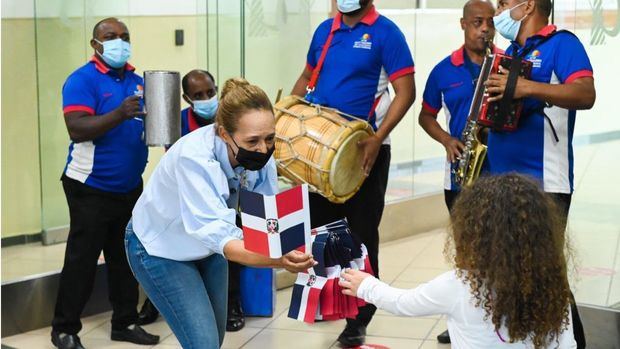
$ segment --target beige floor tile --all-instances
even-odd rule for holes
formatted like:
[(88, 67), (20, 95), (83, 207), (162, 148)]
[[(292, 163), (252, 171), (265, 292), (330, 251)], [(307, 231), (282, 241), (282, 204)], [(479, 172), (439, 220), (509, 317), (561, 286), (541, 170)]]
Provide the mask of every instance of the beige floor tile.
[[(391, 349), (417, 349), (422, 344), (422, 340), (418, 340), (402, 338), (381, 337), (375, 336), (367, 336), (366, 339), (366, 344), (372, 344), (381, 345), (387, 347)], [(337, 343), (331, 347), (335, 349), (340, 348), (340, 345)]]
[(345, 320), (317, 322), (313, 324), (309, 324), (289, 318), (288, 317), (286, 311), (274, 321), (266, 328), (271, 329), (277, 329), (310, 332), (314, 332), (329, 333), (337, 335), (341, 332), (345, 325)]
[(305, 349), (315, 349), (330, 348), (335, 342), (336, 337), (331, 333), (285, 330), (265, 329), (243, 346), (243, 349), (282, 349), (286, 348)]
[(51, 339), (49, 335), (41, 335), (23, 334), (19, 334), (14, 336), (2, 338), (1, 343), (8, 346), (18, 349), (30, 349), (34, 348), (41, 349), (51, 349), (55, 347), (51, 344)]
[(108, 339), (90, 338), (82, 338), (82, 343), (86, 348), (93, 349), (142, 349), (151, 348), (151, 346), (138, 345), (126, 342), (112, 341)]
[(44, 260), (33, 260), (20, 257), (13, 259), (8, 263), (2, 265), (2, 282), (13, 280), (19, 278), (26, 277), (49, 272), (54, 270), (58, 270), (62, 267), (62, 263), (60, 263), (60, 268), (58, 265), (50, 266), (51, 262)]
[(429, 340), (427, 339), (435, 340), (437, 335), (441, 334), (442, 333), (447, 330), (447, 325), (445, 317), (442, 317), (435, 325), (431, 331), (426, 339)]
[[(257, 334), (263, 329), (250, 327), (246, 326), (245, 328), (240, 331), (236, 332), (226, 332), (222, 349), (236, 349), (241, 347), (252, 338)], [(174, 347), (181, 347), (180, 343), (174, 334), (170, 334), (170, 335), (162, 339), (160, 344), (162, 345)]]
[(262, 329), (246, 327), (240, 331), (236, 332), (227, 332), (225, 335), (223, 344), (222, 349), (234, 349), (241, 348), (244, 344), (248, 342), (259, 333)]
[[(288, 308), (290, 304), (290, 294), (289, 297), (285, 302), (286, 306), (276, 307), (276, 311), (273, 317), (250, 317), (246, 318), (246, 326), (254, 328), (264, 328), (272, 323), (280, 316), (284, 314), (285, 316), (288, 312)], [(279, 303), (285, 303), (283, 301)]]
[(436, 319), (428, 319), (404, 317), (382, 316), (376, 316), (368, 327), (367, 332), (368, 336), (394, 337), (401, 338), (418, 339), (423, 340), (433, 327), (438, 320)]
[(153, 347), (151, 348), (156, 349), (181, 349), (183, 348), (179, 345), (164, 344), (160, 344)]
[(437, 342), (437, 341), (433, 339), (430, 339), (423, 342), (419, 349), (447, 349), (451, 348), (451, 344), (441, 344)]
[(160, 341), (160, 344), (169, 345), (175, 345), (180, 346), (180, 344), (178, 340), (174, 334), (172, 334), (164, 338)]

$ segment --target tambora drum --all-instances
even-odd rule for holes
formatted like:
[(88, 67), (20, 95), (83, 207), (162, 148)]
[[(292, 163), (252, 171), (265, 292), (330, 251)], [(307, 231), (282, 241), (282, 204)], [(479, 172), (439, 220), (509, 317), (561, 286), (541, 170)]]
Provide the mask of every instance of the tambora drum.
[[(362, 168), (362, 153), (357, 146), (358, 142), (374, 134), (372, 127), (365, 121), (342, 113), (335, 109), (312, 105), (303, 99), (296, 96), (287, 96), (274, 105), (274, 112), (276, 119), (276, 136), (275, 153), (279, 174), (297, 184), (307, 183), (311, 189), (319, 193), (333, 203), (343, 203), (355, 194), (361, 186), (365, 178)], [(348, 121), (341, 114), (353, 119)]]

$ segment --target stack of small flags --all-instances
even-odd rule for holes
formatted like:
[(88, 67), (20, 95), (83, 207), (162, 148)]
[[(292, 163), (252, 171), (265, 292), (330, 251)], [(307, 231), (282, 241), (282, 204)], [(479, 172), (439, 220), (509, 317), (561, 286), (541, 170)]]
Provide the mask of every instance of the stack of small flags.
[(318, 264), (304, 273), (299, 273), (293, 289), (291, 303), (288, 315), (291, 318), (308, 323), (313, 323), (317, 320), (337, 320), (347, 318), (354, 318), (358, 313), (358, 307), (365, 305), (363, 300), (342, 294), (342, 289), (338, 284), (342, 270), (349, 268), (363, 270), (372, 274), (366, 247), (354, 238), (351, 234), (346, 220), (341, 220), (312, 230), (312, 254)]

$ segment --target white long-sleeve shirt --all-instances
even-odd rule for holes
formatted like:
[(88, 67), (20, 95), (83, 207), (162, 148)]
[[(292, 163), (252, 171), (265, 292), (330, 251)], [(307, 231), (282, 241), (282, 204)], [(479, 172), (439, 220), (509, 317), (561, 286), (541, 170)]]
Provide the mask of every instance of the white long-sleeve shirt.
[(224, 141), (216, 135), (214, 125), (209, 125), (201, 128), (183, 137), (174, 144), (161, 159), (134, 208), (132, 221), (135, 233), (150, 255), (181, 261), (195, 260), (203, 258), (215, 253), (223, 254), (224, 245), (234, 239), (242, 239), (242, 232), (235, 224), (236, 210), (240, 186), (248, 190), (267, 195), (277, 194), (277, 175), (275, 163), (272, 157), (263, 169), (256, 171), (249, 171), (240, 166), (233, 169), (228, 158), (227, 147)]
[[(366, 278), (361, 284), (357, 292), (358, 296), (382, 309), (397, 315), (406, 316), (425, 316), (439, 314), (445, 314), (447, 318), (447, 324), (453, 349), (508, 348), (533, 348), (531, 341), (510, 343), (507, 330), (504, 326), (496, 333), (491, 319), (484, 320), (485, 312), (481, 307), (476, 307), (469, 286), (456, 276), (456, 271), (452, 270), (441, 275), (432, 280), (413, 289), (405, 290), (392, 287), (373, 277)], [(571, 322), (566, 329), (562, 332), (559, 339), (559, 344), (554, 341), (547, 348), (576, 348)], [(569, 322), (573, 321), (569, 314)]]

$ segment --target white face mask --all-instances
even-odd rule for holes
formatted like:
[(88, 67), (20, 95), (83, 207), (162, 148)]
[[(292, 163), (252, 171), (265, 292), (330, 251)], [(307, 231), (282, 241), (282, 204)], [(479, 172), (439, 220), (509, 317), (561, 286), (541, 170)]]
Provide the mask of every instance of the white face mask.
[(358, 0), (337, 0), (337, 5), (339, 12), (346, 14), (357, 10), (361, 8), (360, 1)]
[(527, 3), (526, 1), (506, 10), (505, 10), (498, 15), (493, 17), (494, 24), (495, 28), (502, 36), (508, 40), (513, 41), (517, 38), (522, 21), (527, 17), (527, 14), (522, 18), (518, 21), (512, 18), (511, 13), (512, 10)]
[(123, 67), (131, 56), (131, 44), (119, 38), (115, 39), (102, 42), (96, 39), (94, 40), (103, 46), (103, 52), (101, 55), (97, 50), (97, 52), (107, 64), (113, 68), (119, 68)]

